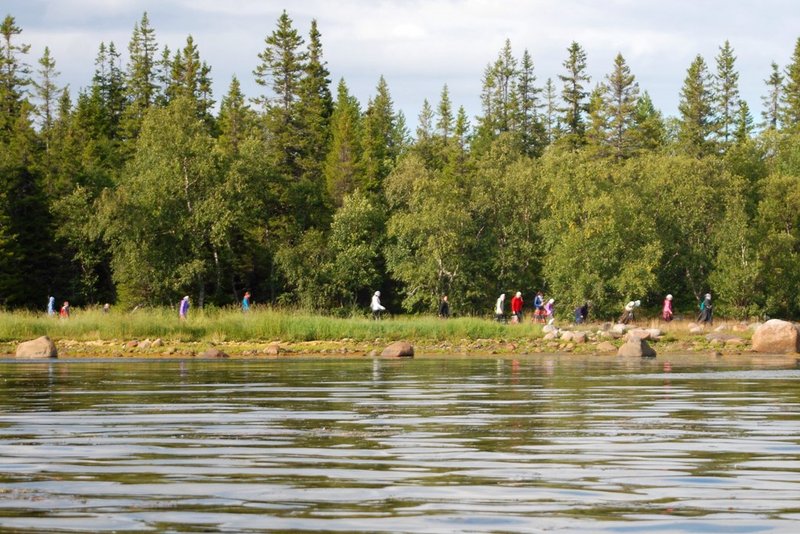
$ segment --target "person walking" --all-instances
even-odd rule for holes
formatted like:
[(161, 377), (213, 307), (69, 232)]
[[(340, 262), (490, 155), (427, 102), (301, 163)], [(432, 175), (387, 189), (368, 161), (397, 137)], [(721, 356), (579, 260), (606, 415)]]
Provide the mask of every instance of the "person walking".
[(182, 320), (187, 320), (188, 313), (190, 306), (190, 300), (188, 295), (184, 296), (180, 303), (179, 308), (179, 318)]
[(583, 305), (575, 309), (574, 315), (575, 323), (577, 324), (581, 324), (585, 323), (588, 319), (589, 305), (588, 301), (583, 303)]
[(496, 302), (495, 309), (495, 319), (499, 322), (506, 322), (504, 311), (505, 293), (502, 293), (498, 298)]
[(448, 295), (443, 295), (441, 299), (438, 312), (438, 316), (445, 319), (449, 318), (450, 311), (449, 308)]
[(68, 301), (65, 301), (62, 306), (59, 313), (60, 318), (65, 319), (69, 318), (70, 314), (70, 306)]
[(620, 317), (618, 322), (622, 324), (627, 324), (631, 323), (635, 321), (635, 315), (634, 310), (642, 304), (640, 300), (635, 301), (629, 301), (625, 306), (622, 314)]
[(380, 298), (381, 294), (380, 291), (376, 291), (372, 298), (370, 307), (372, 312), (373, 319), (377, 320), (381, 319), (382, 312), (387, 309), (381, 305)]
[(251, 295), (249, 291), (245, 292), (241, 305), (243, 314), (244, 313), (248, 313), (250, 310), (250, 303)]
[(523, 313), (522, 313), (524, 302), (522, 297), (522, 293), (518, 291), (512, 299), (511, 303), (512, 319), (512, 323), (521, 323), (523, 319)]
[(533, 322), (545, 323), (544, 301), (542, 291), (538, 291), (536, 295), (534, 301), (534, 309), (535, 307)]
[(673, 318), (673, 305), (672, 303), (673, 297), (671, 294), (667, 294), (663, 304), (662, 313), (662, 317), (665, 322), (670, 322)]
[(713, 307), (711, 301), (711, 293), (706, 293), (704, 299), (700, 305), (700, 312), (697, 318), (698, 323), (702, 323), (713, 324)]
[(47, 315), (51, 317), (55, 315), (55, 298), (54, 296), (50, 296), (48, 300), (47, 309)]
[(548, 324), (552, 324), (554, 321), (554, 301), (553, 297), (547, 301), (544, 307), (545, 316), (545, 320)]

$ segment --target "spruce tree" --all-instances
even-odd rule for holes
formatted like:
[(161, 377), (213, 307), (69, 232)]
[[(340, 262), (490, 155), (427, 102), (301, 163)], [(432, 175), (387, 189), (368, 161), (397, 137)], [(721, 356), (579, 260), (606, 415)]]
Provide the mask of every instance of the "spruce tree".
[(324, 170), (328, 194), (337, 207), (341, 205), (345, 196), (362, 187), (366, 189), (363, 176), (360, 171), (361, 163), (361, 116), (358, 102), (350, 93), (343, 78), (338, 84), (336, 101), (331, 121), (332, 137), (330, 148), (326, 158)]
[(440, 136), (446, 145), (452, 134), (454, 126), (454, 119), (452, 103), (450, 99), (448, 86), (445, 84), (442, 89), (439, 103), (437, 107), (436, 134)]
[(721, 48), (716, 60), (717, 71), (713, 90), (716, 103), (716, 115), (718, 119), (717, 129), (717, 139), (726, 147), (734, 138), (740, 99), (738, 84), (739, 75), (735, 66), (736, 57), (727, 39)]
[(648, 92), (646, 90), (638, 100), (634, 112), (633, 123), (630, 133), (632, 150), (638, 155), (643, 152), (654, 151), (663, 146), (666, 136), (666, 131), (663, 119), (660, 112), (656, 109)]
[(128, 102), (123, 121), (124, 134), (127, 139), (136, 139), (145, 113), (155, 102), (158, 95), (157, 72), (156, 68), (158, 59), (156, 55), (158, 50), (154, 29), (150, 25), (148, 14), (144, 12), (140, 21), (135, 24), (131, 39), (128, 46), (129, 56), (127, 75), (125, 83), (126, 89), (126, 98)]
[(522, 57), (516, 81), (515, 92), (518, 105), (517, 114), (515, 125), (523, 152), (530, 156), (535, 156), (540, 154), (545, 143), (545, 129), (540, 116), (542, 105), (540, 98), (541, 89), (535, 85), (536, 79), (533, 61), (530, 54), (526, 48)]
[(221, 101), (219, 114), (217, 122), (219, 130), (218, 144), (227, 155), (234, 155), (238, 153), (240, 145), (252, 131), (255, 125), (255, 115), (248, 105), (238, 80), (235, 75), (231, 81), (228, 91)]
[(606, 76), (605, 89), (605, 102), (608, 119), (608, 126), (609, 132), (608, 143), (612, 148), (614, 156), (618, 159), (626, 158), (632, 155), (632, 142), (630, 131), (635, 121), (635, 113), (639, 95), (639, 88), (634, 76), (621, 53), (618, 53), (614, 61), (614, 70)]
[(30, 44), (17, 44), (16, 39), (22, 32), (21, 28), (17, 26), (14, 18), (8, 14), (0, 25), (0, 140), (7, 139), (23, 109), (28, 104), (24, 97), (27, 90), (27, 86), (31, 83), (29, 66), (23, 61), (22, 57), (29, 52)]
[(584, 115), (587, 108), (586, 98), (589, 94), (585, 86), (590, 82), (590, 78), (586, 72), (586, 53), (578, 43), (573, 41), (568, 49), (568, 57), (563, 63), (566, 73), (558, 76), (563, 85), (561, 94), (564, 105), (560, 110), (562, 114), (562, 124), (565, 129), (568, 144), (575, 146), (583, 145), (585, 128)]
[(761, 126), (768, 130), (777, 130), (779, 123), (781, 111), (782, 91), (784, 79), (777, 63), (773, 61), (771, 64), (771, 72), (769, 78), (764, 81), (768, 89), (767, 94), (761, 97), (765, 109), (762, 112), (762, 117), (764, 121)]
[(321, 37), (316, 21), (312, 19), (307, 50), (307, 60), (304, 67), (304, 74), (299, 87), (299, 95), (297, 105), (298, 126), (303, 144), (298, 162), (302, 174), (301, 179), (306, 189), (306, 205), (311, 212), (319, 216), (311, 224), (318, 226), (328, 221), (323, 199), (326, 190), (324, 171), (324, 162), (330, 146), (330, 127), (333, 108), (333, 102), (330, 90), (330, 75), (323, 57)]
[(740, 144), (750, 139), (751, 136), (754, 129), (754, 122), (748, 106), (747, 102), (740, 98), (738, 107), (736, 111), (733, 135), (735, 142)]
[(378, 190), (385, 179), (394, 167), (404, 142), (402, 131), (404, 127), (400, 117), (394, 110), (394, 104), (385, 78), (381, 75), (376, 88), (376, 95), (369, 101), (364, 115), (361, 144), (363, 149), (361, 159), (366, 189), (371, 190)]
[(784, 130), (793, 133), (800, 132), (800, 37), (796, 42), (793, 54), (790, 62), (785, 69), (785, 75), (781, 101), (780, 118), (781, 125)]
[(558, 111), (557, 96), (555, 86), (551, 78), (548, 78), (544, 88), (544, 97), (545, 101), (544, 110), (544, 126), (547, 144), (552, 144), (560, 135), (560, 124), (558, 120)]
[(192, 36), (188, 35), (184, 48), (176, 52), (170, 64), (168, 81), (165, 87), (165, 94), (169, 102), (180, 96), (185, 96), (196, 103), (199, 118), (210, 121), (211, 117), (210, 111), (213, 105), (210, 71), (211, 69), (205, 61), (201, 61), (198, 49)]
[(39, 102), (36, 108), (36, 114), (39, 119), (40, 129), (45, 140), (46, 144), (46, 150), (48, 150), (50, 141), (50, 133), (53, 127), (57, 111), (57, 104), (61, 91), (56, 83), (56, 79), (60, 74), (56, 69), (56, 64), (55, 59), (51, 56), (49, 47), (45, 47), (44, 53), (38, 62), (39, 66), (37, 73), (38, 77), (33, 83), (35, 90), (36, 97)]
[(713, 141), (710, 137), (716, 129), (717, 122), (714, 113), (712, 83), (705, 61), (702, 56), (697, 55), (688, 70), (681, 93), (679, 108), (680, 116), (679, 120), (678, 141), (686, 153), (695, 156), (703, 156), (713, 152)]

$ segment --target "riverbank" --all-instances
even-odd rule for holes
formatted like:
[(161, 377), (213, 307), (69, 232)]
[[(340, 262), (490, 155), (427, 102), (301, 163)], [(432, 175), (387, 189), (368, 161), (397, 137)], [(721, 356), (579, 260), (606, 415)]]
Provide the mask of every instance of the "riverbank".
[[(54, 341), (62, 357), (199, 357), (212, 347), (232, 357), (351, 356), (355, 357), (379, 354), (392, 341), (403, 340), (412, 342), (418, 355), (504, 355), (511, 356), (548, 353), (581, 354), (612, 354), (624, 341), (624, 335), (607, 323), (580, 325), (562, 324), (559, 333), (545, 332), (542, 325), (526, 321), (522, 324), (501, 324), (486, 318), (457, 318), (445, 320), (428, 316), (402, 316), (376, 321), (362, 317), (340, 318), (266, 309), (256, 310), (246, 315), (236, 310), (206, 310), (194, 313), (185, 321), (178, 320), (170, 309), (151, 309), (128, 313), (103, 313), (99, 309), (76, 313), (67, 320), (22, 312), (0, 312), (0, 354), (13, 354), (19, 342), (46, 335)], [(659, 354), (685, 354), (712, 355), (741, 354), (749, 352), (752, 325), (736, 322), (718, 321), (714, 327), (700, 328), (691, 323), (676, 321), (669, 324), (649, 319), (634, 326), (659, 329), (661, 334), (649, 342)], [(579, 336), (563, 335), (567, 332), (581, 332)]]

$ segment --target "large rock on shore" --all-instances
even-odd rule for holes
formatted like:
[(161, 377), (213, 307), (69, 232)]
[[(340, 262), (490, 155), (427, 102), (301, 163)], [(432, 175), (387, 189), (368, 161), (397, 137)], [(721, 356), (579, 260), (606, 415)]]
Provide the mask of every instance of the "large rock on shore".
[(56, 358), (58, 352), (56, 347), (52, 340), (47, 336), (43, 336), (30, 341), (20, 343), (16, 350), (15, 357), (20, 358), (34, 359), (43, 358)]
[(631, 337), (621, 346), (617, 352), (618, 356), (631, 357), (656, 357), (656, 351), (643, 339), (636, 337)]
[(402, 341), (398, 341), (387, 346), (381, 353), (381, 357), (393, 358), (402, 357), (414, 357), (414, 347), (410, 343)]
[(752, 347), (754, 351), (769, 353), (783, 353), (800, 352), (800, 331), (796, 325), (790, 322), (776, 319), (770, 319), (758, 327), (755, 331), (752, 337)]
[(210, 348), (205, 351), (198, 356), (201, 358), (207, 359), (224, 358), (229, 358), (228, 354), (216, 348)]

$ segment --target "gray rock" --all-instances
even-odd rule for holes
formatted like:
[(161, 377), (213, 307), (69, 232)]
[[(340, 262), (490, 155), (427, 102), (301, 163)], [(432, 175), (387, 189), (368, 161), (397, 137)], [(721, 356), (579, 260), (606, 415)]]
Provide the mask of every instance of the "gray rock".
[(785, 353), (800, 352), (800, 332), (795, 324), (790, 322), (776, 319), (770, 319), (756, 329), (752, 337), (752, 342), (753, 350), (758, 352), (773, 353)]
[(48, 336), (41, 336), (41, 337), (25, 342), (20, 343), (16, 349), (15, 358), (29, 359), (50, 358), (56, 358), (58, 353), (56, 346)]
[(275, 342), (273, 342), (269, 344), (268, 345), (264, 351), (265, 354), (270, 355), (279, 355), (283, 350), (279, 343)]
[(163, 340), (160, 338), (158, 338), (152, 342), (152, 347), (156, 348), (161, 347), (164, 345)]
[(152, 342), (150, 340), (146, 340), (139, 343), (138, 348), (143, 349), (148, 349), (152, 346)]
[(573, 332), (572, 339), (572, 341), (576, 344), (582, 344), (586, 343), (587, 339), (587, 335), (586, 332)]
[(548, 333), (557, 331), (557, 327), (553, 325), (549, 324), (547, 325), (545, 325), (542, 329), (543, 333)]
[(631, 357), (656, 357), (656, 351), (650, 347), (645, 340), (638, 338), (629, 338), (619, 349), (617, 353), (618, 356)]
[(570, 342), (572, 341), (574, 337), (574, 333), (571, 331), (563, 331), (562, 333), (561, 331), (560, 339), (565, 342)]
[(205, 351), (198, 356), (201, 358), (211, 359), (222, 358), (229, 358), (228, 354), (216, 348), (210, 348)]
[(547, 341), (553, 340), (557, 339), (557, 334), (554, 332), (549, 332), (544, 335), (543, 339)]
[(404, 357), (414, 357), (414, 347), (410, 343), (402, 341), (398, 341), (387, 346), (381, 353), (381, 357), (391, 358)]
[(626, 335), (626, 339), (637, 339), (646, 340), (650, 339), (650, 332), (645, 329), (637, 328), (628, 331)]
[(596, 347), (597, 351), (600, 352), (612, 352), (617, 350), (616, 346), (610, 342), (606, 341), (600, 343), (598, 343)]
[(698, 335), (703, 333), (705, 331), (700, 327), (698, 326), (694, 326), (689, 328), (689, 333), (694, 335)]
[(619, 334), (621, 335), (626, 333), (626, 332), (629, 328), (627, 325), (623, 324), (616, 324), (611, 327), (610, 331), (613, 333)]

